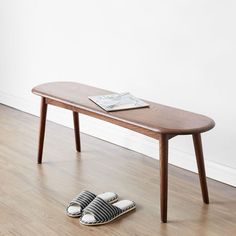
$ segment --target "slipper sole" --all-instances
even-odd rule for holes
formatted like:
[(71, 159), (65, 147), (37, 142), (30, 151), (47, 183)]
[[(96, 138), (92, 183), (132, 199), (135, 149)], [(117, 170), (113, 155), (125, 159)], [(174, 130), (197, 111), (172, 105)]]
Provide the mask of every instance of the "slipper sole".
[(123, 215), (131, 211), (136, 209), (136, 206), (132, 206), (134, 207), (130, 208), (119, 215), (108, 221), (100, 223), (90, 223), (84, 222), (80, 220), (80, 223), (83, 225), (88, 226), (92, 226), (103, 225), (111, 222)]

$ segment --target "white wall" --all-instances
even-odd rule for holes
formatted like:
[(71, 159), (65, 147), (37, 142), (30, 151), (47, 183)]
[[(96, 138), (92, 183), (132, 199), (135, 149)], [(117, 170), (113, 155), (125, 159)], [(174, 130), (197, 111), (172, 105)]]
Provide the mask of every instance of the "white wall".
[[(31, 89), (34, 85), (50, 81), (76, 81), (115, 91), (129, 91), (135, 95), (145, 99), (208, 115), (216, 121), (216, 128), (212, 131), (203, 135), (205, 156), (208, 176), (236, 186), (236, 163), (235, 146), (236, 128), (234, 124), (236, 113), (234, 102), (236, 98), (235, 88), (236, 40), (235, 24), (236, 20), (236, 1), (202, 0), (198, 1), (184, 0), (179, 1), (135, 0), (101, 0), (97, 1), (93, 0), (82, 1), (74, 0), (0, 0), (0, 102), (37, 115), (39, 98), (31, 94)], [(127, 147), (157, 158), (157, 143), (152, 139), (100, 121), (94, 121), (90, 118), (82, 117), (81, 126), (82, 131)], [(195, 163), (191, 138), (187, 136), (171, 140), (171, 149), (170, 162), (177, 165), (195, 171)], [(54, 108), (50, 110), (49, 119), (71, 126), (71, 114)]]

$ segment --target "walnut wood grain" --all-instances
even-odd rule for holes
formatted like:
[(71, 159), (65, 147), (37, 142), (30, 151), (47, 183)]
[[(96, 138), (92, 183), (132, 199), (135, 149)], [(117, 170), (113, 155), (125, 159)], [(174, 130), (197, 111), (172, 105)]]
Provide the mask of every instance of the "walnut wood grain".
[(73, 116), (74, 130), (75, 138), (76, 150), (79, 152), (81, 152), (81, 148), (80, 135), (79, 121), (79, 117), (78, 113), (73, 111)]
[[(46, 98), (46, 103), (52, 105), (66, 109), (79, 113), (94, 117), (95, 118), (111, 123), (115, 124), (128, 129), (132, 130), (150, 137), (157, 139), (159, 139), (159, 134), (154, 131), (148, 129), (143, 127), (140, 127), (134, 124), (126, 122), (122, 120), (113, 119), (113, 118), (108, 116), (104, 116), (103, 114), (98, 113), (91, 110), (83, 109), (76, 106), (71, 105), (63, 103), (64, 102), (57, 101), (50, 98)], [(176, 135), (172, 135), (173, 138)]]
[(193, 134), (193, 140), (195, 152), (197, 163), (199, 175), (200, 182), (202, 194), (203, 202), (207, 204), (209, 204), (208, 188), (207, 187), (206, 177), (204, 161), (202, 145), (201, 136), (200, 134)]
[(46, 122), (47, 110), (47, 105), (46, 100), (43, 96), (41, 99), (41, 105), (40, 116), (40, 120), (39, 137), (38, 154), (38, 164), (41, 164), (42, 160), (43, 150), (44, 143), (45, 129)]
[(150, 108), (145, 108), (111, 112), (107, 112), (88, 99), (88, 96), (97, 95), (102, 95), (111, 93), (113, 92), (109, 91), (78, 83), (72, 82), (53, 82), (40, 85), (33, 88), (32, 92), (43, 97), (52, 99), (53, 100), (73, 107), (83, 113), (88, 113), (95, 116), (100, 119), (109, 119), (109, 122), (120, 124), (125, 123), (141, 129), (156, 133), (175, 134), (175, 135), (182, 134), (191, 134), (204, 132), (213, 128), (214, 126), (214, 121), (208, 117), (179, 109), (147, 101), (146, 102), (150, 104)]
[(167, 210), (168, 190), (168, 139), (167, 135), (163, 134), (165, 135), (161, 135), (159, 141), (159, 151), (160, 159), (159, 157), (160, 169), (160, 201), (161, 217), (161, 221), (164, 223), (168, 222), (167, 221)]

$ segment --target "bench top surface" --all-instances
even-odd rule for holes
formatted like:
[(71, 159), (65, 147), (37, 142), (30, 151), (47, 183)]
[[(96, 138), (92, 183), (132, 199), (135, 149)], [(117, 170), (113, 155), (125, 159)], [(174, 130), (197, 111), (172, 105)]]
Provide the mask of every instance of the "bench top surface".
[(145, 101), (151, 105), (147, 108), (142, 108), (118, 111), (107, 112), (88, 99), (88, 96), (101, 95), (109, 94), (113, 92), (82, 84), (74, 82), (53, 82), (39, 85), (32, 89), (32, 92), (43, 97), (52, 99), (78, 108), (82, 110), (87, 111), (107, 117), (143, 128), (152, 131), (163, 134), (189, 134), (205, 132), (213, 128), (215, 124), (213, 120), (205, 116), (175, 108), (148, 101)]

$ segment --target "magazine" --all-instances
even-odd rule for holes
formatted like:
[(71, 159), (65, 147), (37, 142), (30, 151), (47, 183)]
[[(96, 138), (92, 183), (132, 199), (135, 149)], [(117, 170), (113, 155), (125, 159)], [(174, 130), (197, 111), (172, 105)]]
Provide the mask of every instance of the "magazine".
[(137, 98), (130, 94), (131, 93), (125, 92), (127, 93), (115, 93), (106, 95), (92, 96), (87, 97), (102, 108), (107, 111), (114, 111), (130, 109), (138, 108), (149, 107), (149, 104)]

